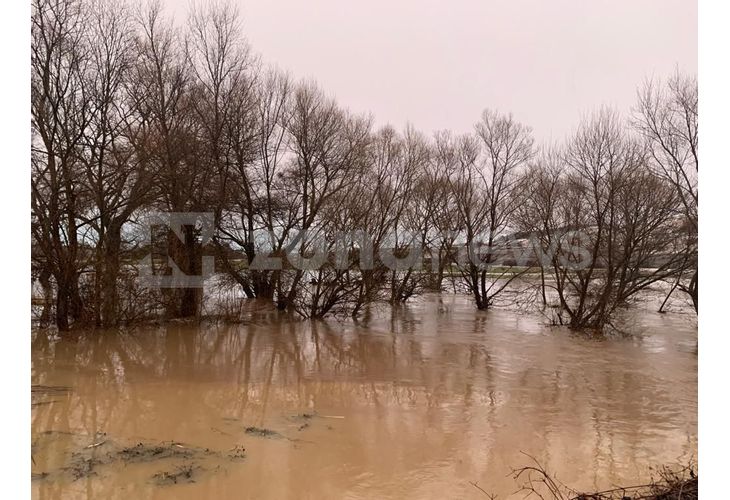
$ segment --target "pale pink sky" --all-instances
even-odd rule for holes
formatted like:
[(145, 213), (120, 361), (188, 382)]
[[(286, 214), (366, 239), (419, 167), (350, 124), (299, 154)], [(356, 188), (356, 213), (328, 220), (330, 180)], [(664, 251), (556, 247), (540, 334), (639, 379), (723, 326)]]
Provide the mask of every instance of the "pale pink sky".
[[(649, 76), (666, 77), (677, 68), (694, 74), (697, 70), (697, 3), (691, 0), (314, 0), (234, 0), (242, 14), (245, 34), (264, 61), (290, 71), (296, 78), (314, 78), (344, 106), (355, 112), (372, 112), (378, 124), (390, 123), (399, 128), (410, 122), (426, 133), (445, 128), (460, 132), (470, 130), (484, 108), (489, 107), (508, 112), (533, 127), (538, 140), (562, 139), (584, 114), (603, 104), (615, 105), (620, 112), (628, 112), (635, 99), (636, 86)], [(187, 0), (165, 0), (178, 21), (186, 15)]]

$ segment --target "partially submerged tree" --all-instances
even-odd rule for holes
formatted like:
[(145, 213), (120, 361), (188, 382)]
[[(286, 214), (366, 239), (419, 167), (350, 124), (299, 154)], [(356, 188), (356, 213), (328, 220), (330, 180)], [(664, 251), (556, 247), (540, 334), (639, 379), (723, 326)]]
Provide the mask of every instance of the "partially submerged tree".
[[(140, 39), (135, 73), (136, 83), (134, 100), (137, 112), (145, 122), (145, 134), (140, 136), (137, 145), (139, 158), (146, 164), (144, 169), (155, 170), (160, 191), (150, 208), (170, 213), (204, 212), (209, 208), (215, 177), (214, 172), (209, 169), (200, 131), (200, 122), (195, 113), (194, 77), (189, 56), (187, 36), (174, 27), (171, 21), (164, 18), (159, 3), (152, 3), (139, 13)], [(167, 254), (185, 275), (199, 275), (201, 271), (201, 248), (198, 231), (194, 225), (187, 224), (181, 229), (182, 239), (171, 232), (167, 232)], [(171, 317), (190, 317), (198, 314), (202, 296), (200, 288), (180, 286), (166, 289), (166, 316)]]
[(428, 197), (429, 210), (428, 215), (428, 224), (433, 234), (429, 237), (429, 245), (430, 271), (432, 275), (432, 285), (435, 290), (440, 291), (444, 288), (444, 281), (447, 275), (451, 278), (451, 266), (456, 262), (456, 244), (459, 235), (463, 233), (463, 221), (459, 216), (459, 208), (455, 198), (452, 194), (452, 186), (449, 181), (458, 164), (458, 141), (449, 131), (442, 131), (435, 134), (432, 146), (431, 160), (422, 176), (422, 185)]
[(542, 149), (539, 155), (521, 175), (518, 191), (518, 206), (515, 213), (515, 228), (529, 239), (525, 264), (536, 263), (540, 270), (540, 296), (543, 307), (548, 304), (546, 274), (552, 271), (551, 251), (559, 242), (559, 235), (566, 229), (553, 225), (559, 222), (554, 215), (561, 200), (565, 193), (565, 184), (562, 180), (563, 170), (560, 150), (556, 147)]
[(31, 181), (33, 224), (33, 240), (36, 245), (36, 260), (42, 268), (42, 274), (53, 277), (56, 295), (55, 306), (56, 325), (61, 330), (67, 330), (72, 321), (83, 321), (83, 305), (79, 282), (87, 257), (80, 243), (80, 235), (84, 224), (81, 218), (88, 200), (84, 192), (79, 157), (85, 131), (91, 120), (88, 84), (86, 74), (89, 63), (89, 48), (85, 39), (86, 13), (81, 1), (61, 0), (34, 0), (31, 24), (31, 85), (32, 147), (31, 154), (32, 176)]
[[(288, 242), (288, 259), (294, 268), (283, 274), (277, 282), (276, 299), (278, 308), (285, 309), (296, 302), (301, 304), (302, 294), (308, 291), (301, 286), (313, 264), (308, 259), (311, 252), (326, 252), (331, 240), (327, 235), (336, 228), (331, 225), (331, 217), (324, 217), (325, 212), (332, 213), (339, 210), (348, 200), (348, 195), (354, 188), (357, 177), (363, 170), (370, 129), (369, 119), (352, 116), (345, 112), (312, 83), (301, 83), (294, 92), (288, 131), (290, 135), (293, 160), (291, 167), (283, 174), (283, 189), (289, 201), (289, 221), (294, 223), (281, 234), (281, 240)], [(305, 300), (313, 316), (319, 316), (315, 301)]]
[[(243, 36), (236, 9), (226, 4), (193, 5), (186, 26), (177, 27), (154, 1), (135, 10), (109, 0), (34, 0), (32, 22), (32, 272), (43, 290), (41, 321), (49, 323), (53, 310), (59, 330), (86, 323), (108, 328), (140, 314), (133, 301), (144, 301), (144, 316), (195, 317), (202, 311), (203, 289), (178, 278), (201, 275), (204, 255), (215, 254), (218, 269), (245, 297), (262, 299), (307, 317), (359, 313), (372, 302), (402, 303), (424, 290), (444, 290), (446, 279), (468, 291), (479, 309), (491, 308), (529, 265), (539, 264), (543, 305), (557, 299), (560, 319), (574, 327), (604, 327), (620, 307), (656, 280), (667, 280), (688, 293), (697, 309), (697, 81), (677, 74), (664, 86), (649, 82), (641, 92), (633, 123), (634, 137), (614, 113), (604, 110), (584, 125), (563, 149), (550, 149), (537, 157), (531, 130), (511, 116), (485, 110), (473, 133), (457, 136), (441, 131), (430, 140), (409, 126), (401, 133), (390, 127), (373, 130), (370, 118), (350, 114), (312, 82), (293, 83), (291, 77), (276, 70), (263, 71)], [(212, 214), (213, 238), (204, 245), (202, 226), (190, 220), (172, 228), (140, 227), (143, 216), (153, 213)], [(135, 279), (144, 267), (137, 263), (147, 252), (156, 275), (173, 272), (170, 288), (145, 293)], [(529, 238), (535, 254), (519, 262), (525, 250), (524, 238), (512, 249), (515, 234)], [(142, 232), (161, 236), (146, 246), (136, 246)]]
[(697, 256), (698, 205), (698, 90), (696, 78), (676, 72), (664, 85), (660, 82), (648, 81), (639, 92), (637, 108), (635, 112), (633, 124), (646, 141), (650, 157), (649, 163), (653, 171), (673, 187), (681, 203), (681, 210), (686, 228), (684, 251), (687, 259), (691, 264), (690, 279), (685, 281), (681, 275), (675, 283), (691, 297), (694, 308), (698, 310), (698, 279)]
[(558, 319), (574, 328), (601, 328), (611, 323), (614, 313), (639, 292), (654, 283), (676, 274), (685, 261), (672, 246), (675, 239), (677, 196), (671, 185), (648, 169), (646, 151), (642, 145), (627, 134), (626, 128), (614, 111), (604, 109), (583, 123), (560, 156), (564, 170), (559, 177), (549, 171), (535, 179), (538, 183), (536, 191), (543, 194), (534, 201), (536, 213), (541, 213), (542, 220), (536, 227), (544, 252), (550, 256), (555, 291), (559, 299)]
[(106, 0), (95, 0), (91, 5), (88, 21), (90, 26), (86, 33), (89, 50), (89, 63), (86, 75), (88, 90), (87, 96), (90, 118), (82, 138), (79, 161), (82, 168), (81, 184), (88, 194), (91, 204), (82, 218), (93, 232), (91, 238), (95, 246), (94, 265), (94, 292), (91, 307), (95, 325), (107, 327), (116, 325), (120, 319), (118, 286), (123, 256), (123, 229), (137, 210), (152, 200), (154, 173), (140, 158), (135, 148), (140, 134), (144, 134), (144, 126), (136, 113), (132, 98), (135, 84), (132, 80), (135, 51), (134, 35), (131, 14), (125, 6)]
[[(290, 99), (294, 86), (287, 74), (270, 69), (259, 81), (252, 117), (248, 116), (248, 107), (239, 106), (231, 125), (236, 132), (230, 135), (239, 139), (231, 143), (231, 152), (235, 160), (227, 179), (225, 194), (226, 205), (217, 219), (216, 243), (220, 251), (217, 256), (224, 270), (241, 288), (247, 297), (273, 299), (280, 270), (257, 264), (267, 259), (269, 255), (281, 255), (284, 242), (281, 238), (294, 223), (282, 189), (282, 174), (287, 166), (289, 137), (287, 131), (290, 112)], [(242, 250), (245, 263), (234, 253), (229, 252), (230, 247)], [(254, 130), (250, 131), (247, 125), (253, 125)]]
[(478, 309), (488, 309), (497, 297), (515, 277), (514, 273), (500, 272), (499, 278), (490, 277), (490, 270), (497, 261), (497, 242), (507, 235), (513, 216), (518, 206), (518, 198), (516, 194), (520, 169), (526, 166), (534, 154), (534, 143), (530, 128), (516, 122), (511, 115), (501, 115), (489, 109), (482, 114), (482, 119), (476, 126), (476, 137), (463, 137), (458, 142), (456, 156), (456, 166), (449, 178), (464, 233), (464, 246), (466, 258), (457, 259), (457, 266), (475, 300)]
[(402, 142), (403, 149), (399, 164), (396, 169), (401, 189), (395, 189), (397, 199), (403, 200), (399, 216), (395, 219), (392, 234), (390, 277), (388, 281), (390, 286), (390, 303), (405, 302), (425, 289), (430, 281), (430, 273), (423, 260), (425, 251), (430, 247), (433, 236), (431, 231), (433, 207), (432, 202), (433, 186), (426, 177), (425, 173), (429, 167), (431, 153), (429, 144), (424, 136), (416, 131), (411, 126), (404, 131)]

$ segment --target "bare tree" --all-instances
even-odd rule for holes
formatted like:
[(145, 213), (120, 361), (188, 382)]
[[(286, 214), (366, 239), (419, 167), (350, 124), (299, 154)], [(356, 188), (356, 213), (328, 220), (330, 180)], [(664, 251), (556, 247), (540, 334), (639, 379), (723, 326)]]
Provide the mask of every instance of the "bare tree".
[(125, 225), (136, 211), (151, 200), (154, 173), (141, 164), (133, 146), (140, 131), (139, 118), (129, 97), (130, 88), (135, 83), (130, 81), (136, 50), (131, 14), (125, 6), (105, 0), (95, 0), (89, 4), (88, 28), (84, 31), (89, 50), (89, 65), (85, 75), (88, 89), (87, 96), (90, 118), (83, 135), (80, 161), (83, 166), (82, 183), (88, 193), (92, 204), (82, 218), (93, 231), (95, 244), (93, 317), (97, 326), (114, 326), (120, 321), (119, 312), (118, 280), (124, 250), (122, 232)]
[(455, 170), (458, 163), (458, 141), (449, 131), (442, 131), (435, 134), (432, 149), (431, 161), (425, 170), (422, 181), (429, 200), (429, 225), (433, 234), (429, 238), (429, 253), (431, 268), (433, 275), (433, 288), (442, 292), (444, 279), (447, 271), (451, 277), (451, 266), (456, 262), (456, 243), (459, 234), (463, 233), (462, 220), (459, 216), (458, 206), (456, 200), (451, 191), (450, 177)]
[(31, 187), (32, 191), (33, 235), (35, 259), (43, 269), (42, 274), (52, 276), (56, 286), (56, 324), (59, 330), (68, 330), (71, 319), (78, 321), (83, 319), (83, 305), (78, 283), (86, 257), (80, 245), (78, 232), (83, 223), (80, 218), (86, 199), (80, 182), (79, 149), (91, 116), (85, 79), (89, 56), (84, 37), (85, 9), (81, 2), (68, 0), (34, 0), (32, 19), (32, 53), (31, 62), (32, 170)]
[[(245, 179), (247, 172), (255, 157), (257, 96), (255, 87), (257, 75), (256, 59), (251, 56), (249, 46), (241, 34), (237, 11), (229, 4), (210, 4), (204, 8), (194, 5), (189, 20), (190, 41), (188, 55), (193, 76), (192, 104), (198, 123), (199, 137), (201, 144), (199, 158), (201, 170), (208, 172), (214, 176), (212, 184), (215, 190), (211, 195), (209, 206), (214, 206), (217, 218), (229, 202), (227, 198), (229, 180), (236, 173)], [(241, 192), (231, 192), (234, 197), (242, 196), (249, 200), (248, 185), (244, 182)]]
[[(256, 265), (259, 256), (281, 255), (284, 243), (283, 237), (296, 224), (295, 210), (290, 210), (282, 188), (282, 175), (290, 158), (288, 150), (289, 138), (287, 131), (290, 112), (290, 101), (293, 85), (287, 75), (275, 70), (268, 70), (256, 87), (257, 93), (254, 121), (255, 129), (251, 135), (234, 134), (237, 138), (253, 137), (253, 146), (243, 140), (233, 142), (232, 149), (236, 161), (228, 181), (228, 190), (231, 194), (230, 203), (219, 219), (216, 241), (221, 250), (218, 256), (226, 273), (242, 288), (247, 297), (273, 299), (280, 270), (264, 268)], [(241, 264), (230, 248), (241, 248), (246, 257), (246, 264)]]
[(518, 173), (534, 155), (533, 141), (530, 128), (515, 121), (511, 115), (505, 116), (488, 110), (483, 113), (482, 119), (476, 126), (476, 136), (462, 139), (459, 147), (457, 167), (450, 177), (456, 202), (464, 230), (466, 258), (458, 259), (457, 263), (461, 274), (475, 300), (478, 309), (488, 309), (495, 299), (516, 276), (514, 273), (501, 272), (497, 279), (489, 279), (489, 267), (497, 261), (496, 243), (506, 235), (513, 215), (517, 207), (518, 198), (514, 192), (519, 180)]
[(399, 214), (394, 223), (392, 233), (392, 250), (395, 257), (403, 260), (403, 269), (391, 265), (389, 282), (390, 286), (390, 303), (404, 302), (425, 288), (429, 280), (429, 275), (423, 267), (423, 254), (429, 242), (433, 208), (431, 199), (432, 185), (424, 178), (430, 159), (430, 146), (424, 136), (409, 126), (405, 131), (402, 141), (402, 152), (398, 165), (395, 169), (399, 181), (393, 190), (397, 200), (403, 207), (395, 213)]
[[(370, 118), (350, 114), (312, 82), (292, 83), (290, 76), (274, 70), (264, 72), (243, 35), (237, 9), (226, 3), (192, 4), (186, 28), (176, 28), (156, 0), (135, 9), (111, 0), (32, 0), (32, 274), (43, 289), (42, 323), (49, 323), (55, 303), (55, 321), (61, 331), (88, 320), (103, 328), (116, 325), (128, 318), (163, 313), (169, 318), (200, 316), (203, 288), (189, 286), (150, 293), (135, 285), (136, 269), (129, 264), (143, 250), (153, 252), (152, 266), (158, 273), (175, 271), (200, 276), (203, 254), (215, 253), (218, 269), (248, 297), (270, 300), (281, 310), (293, 310), (307, 317), (359, 313), (371, 302), (401, 303), (428, 288), (442, 291), (446, 278), (468, 290), (478, 309), (489, 309), (525, 269), (517, 264), (511, 238), (516, 234), (529, 236), (540, 269), (542, 304), (556, 306), (559, 321), (577, 328), (609, 325), (616, 311), (653, 282), (664, 279), (688, 293), (697, 309), (697, 79), (677, 74), (664, 85), (649, 81), (640, 92), (632, 126), (637, 139), (615, 113), (603, 109), (561, 149), (549, 148), (538, 157), (530, 129), (510, 116), (486, 110), (472, 133), (459, 136), (444, 131), (429, 140), (410, 126), (400, 133), (388, 126), (373, 132)], [(211, 246), (203, 245), (200, 226), (188, 222), (179, 232), (152, 230), (159, 238), (148, 248), (138, 248), (139, 220), (150, 211), (181, 213), (213, 212), (216, 228)], [(142, 309), (131, 304), (146, 301)]]
[(680, 200), (687, 227), (687, 232), (685, 253), (694, 266), (694, 271), (688, 283), (680, 279), (676, 284), (691, 297), (696, 312), (698, 308), (697, 235), (698, 211), (698, 91), (696, 78), (676, 72), (663, 86), (661, 82), (648, 81), (638, 93), (638, 103), (634, 116), (633, 124), (646, 140), (650, 154), (650, 164), (656, 173), (673, 186)]
[(540, 295), (543, 306), (548, 304), (546, 288), (546, 273), (551, 271), (551, 262), (549, 258), (552, 250), (558, 242), (557, 238), (563, 228), (553, 226), (556, 221), (554, 216), (558, 206), (564, 194), (564, 184), (562, 180), (563, 167), (561, 157), (561, 151), (556, 147), (550, 147), (542, 150), (539, 156), (522, 175), (518, 190), (519, 203), (515, 215), (515, 224), (517, 229), (525, 234), (529, 241), (527, 250), (529, 263), (535, 262), (540, 270)]
[[(145, 134), (140, 136), (136, 145), (139, 157), (149, 164), (144, 168), (156, 171), (160, 190), (154, 204), (156, 208), (171, 212), (204, 212), (207, 208), (213, 186), (214, 173), (205, 168), (205, 156), (200, 144), (199, 125), (194, 109), (193, 78), (188, 51), (188, 39), (168, 21), (163, 18), (160, 2), (153, 2), (138, 14), (141, 35), (139, 41), (139, 54), (134, 76), (137, 82), (134, 99), (136, 110), (145, 122)], [(201, 271), (201, 248), (196, 226), (187, 225), (181, 230), (185, 241), (180, 241), (171, 231), (168, 235), (167, 252), (182, 272), (188, 275), (199, 275)], [(177, 288), (167, 290), (166, 315), (174, 317), (189, 317), (198, 314), (202, 291), (198, 288)]]
[[(232, 260), (234, 250), (243, 248), (250, 255), (256, 217), (254, 176), (252, 170), (256, 161), (258, 134), (258, 64), (242, 34), (237, 10), (229, 4), (209, 4), (204, 7), (194, 4), (189, 20), (190, 44), (188, 54), (193, 75), (192, 104), (197, 119), (200, 144), (198, 158), (201, 170), (208, 176), (205, 182), (214, 188), (204, 195), (203, 204), (214, 213), (217, 235), (215, 239), (216, 256), (230, 277), (239, 278), (239, 283), (246, 286), (248, 281), (240, 279), (239, 267)], [(237, 231), (229, 225), (233, 219), (243, 223), (242, 231)], [(236, 249), (230, 246), (238, 242)]]
[(573, 139), (568, 143), (562, 157), (565, 173), (559, 183), (559, 200), (553, 204), (552, 197), (542, 197), (543, 211), (549, 221), (541, 231), (541, 241), (557, 243), (548, 250), (552, 258), (555, 286), (560, 305), (558, 320), (563, 323), (562, 311), (568, 315), (566, 321), (571, 327), (601, 329), (611, 323), (614, 313), (639, 292), (651, 284), (675, 274), (685, 260), (673, 250), (675, 221), (672, 217), (678, 204), (676, 193), (665, 180), (651, 172), (647, 166), (647, 152), (640, 143), (628, 137), (623, 124), (616, 113), (607, 109), (603, 109), (583, 125)]
[(331, 211), (346, 200), (345, 194), (354, 184), (353, 180), (361, 168), (363, 149), (367, 143), (370, 126), (369, 120), (349, 116), (338, 107), (334, 100), (326, 97), (321, 90), (311, 83), (303, 83), (295, 89), (292, 99), (291, 117), (288, 124), (293, 163), (283, 174), (282, 190), (289, 203), (289, 220), (296, 224), (282, 228), (281, 241), (287, 241), (289, 259), (295, 262), (295, 268), (277, 281), (276, 301), (279, 308), (284, 309), (295, 302), (306, 273), (296, 262), (304, 259), (314, 246), (325, 244), (329, 227), (327, 218), (321, 217), (325, 209)]

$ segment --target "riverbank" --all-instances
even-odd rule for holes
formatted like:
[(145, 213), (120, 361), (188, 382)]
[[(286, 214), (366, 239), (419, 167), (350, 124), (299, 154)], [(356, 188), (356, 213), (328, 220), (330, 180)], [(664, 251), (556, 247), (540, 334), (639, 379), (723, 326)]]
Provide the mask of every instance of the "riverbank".
[[(643, 484), (631, 486), (617, 486), (605, 490), (588, 493), (582, 493), (568, 487), (553, 476), (533, 457), (529, 457), (534, 464), (514, 470), (512, 476), (520, 486), (519, 493), (524, 493), (527, 497), (534, 495), (544, 500), (696, 500), (698, 496), (698, 476), (695, 471), (695, 463), (691, 462), (683, 467), (676, 467), (664, 466), (652, 471), (647, 482)], [(475, 484), (478, 489), (492, 499), (496, 498)]]

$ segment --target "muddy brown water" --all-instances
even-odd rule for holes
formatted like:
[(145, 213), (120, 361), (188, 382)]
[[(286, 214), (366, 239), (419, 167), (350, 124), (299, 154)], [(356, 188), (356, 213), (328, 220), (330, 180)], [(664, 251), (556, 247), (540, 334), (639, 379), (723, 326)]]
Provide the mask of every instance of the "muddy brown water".
[(659, 315), (648, 307), (631, 314), (631, 336), (614, 336), (601, 340), (546, 326), (543, 316), (509, 310), (475, 311), (466, 297), (434, 294), (398, 310), (378, 309), (362, 321), (290, 321), (257, 303), (244, 324), (196, 326), (181, 324), (139, 328), (129, 332), (80, 333), (62, 339), (37, 330), (32, 339), (32, 415), (33, 497), (39, 499), (78, 498), (130, 499), (269, 498), (485, 498), (472, 482), (502, 498), (510, 498), (520, 486), (509, 476), (511, 469), (529, 464), (528, 454), (535, 457), (564, 483), (584, 491), (645, 482), (654, 466), (686, 463), (697, 455), (697, 338), (695, 317), (682, 311)]

